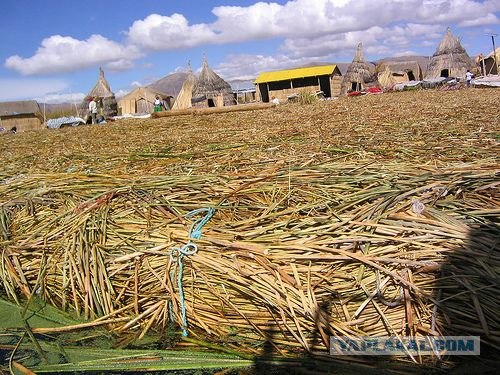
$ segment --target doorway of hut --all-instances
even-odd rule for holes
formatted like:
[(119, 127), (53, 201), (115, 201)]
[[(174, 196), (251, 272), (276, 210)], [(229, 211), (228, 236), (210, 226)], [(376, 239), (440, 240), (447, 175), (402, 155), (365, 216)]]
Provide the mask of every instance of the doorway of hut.
[(351, 82), (351, 91), (357, 91), (361, 90), (361, 83), (357, 82)]
[(449, 70), (447, 69), (442, 69), (441, 72), (440, 77), (447, 78), (449, 77)]
[(213, 99), (211, 98), (209, 99), (208, 100), (208, 107), (215, 107), (215, 104)]
[(320, 78), (319, 76), (319, 81), (320, 89), (323, 93), (325, 97), (331, 97), (331, 91), (330, 80), (328, 76), (321, 76)]
[(411, 70), (407, 72), (408, 80), (410, 81), (414, 81), (416, 80), (413, 71), (412, 72)]
[(269, 102), (269, 92), (267, 86), (267, 84), (261, 84), (263, 83), (259, 84), (259, 89), (261, 97), (262, 102), (266, 102), (265, 103)]

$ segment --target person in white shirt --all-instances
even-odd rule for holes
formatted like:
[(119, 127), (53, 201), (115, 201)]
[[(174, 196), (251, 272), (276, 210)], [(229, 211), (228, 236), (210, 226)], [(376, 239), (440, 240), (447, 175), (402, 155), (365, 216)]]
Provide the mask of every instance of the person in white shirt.
[(97, 105), (97, 97), (93, 97), (89, 103), (89, 107), (88, 107), (92, 120), (92, 124), (96, 124), (97, 122), (97, 112), (98, 114)]
[(165, 107), (163, 102), (159, 96), (158, 95), (155, 97), (154, 106), (154, 112), (158, 112), (162, 111), (164, 107)]
[(471, 81), (474, 76), (474, 74), (468, 70), (467, 71), (465, 77), (466, 75), (466, 83), (467, 87), (470, 87)]

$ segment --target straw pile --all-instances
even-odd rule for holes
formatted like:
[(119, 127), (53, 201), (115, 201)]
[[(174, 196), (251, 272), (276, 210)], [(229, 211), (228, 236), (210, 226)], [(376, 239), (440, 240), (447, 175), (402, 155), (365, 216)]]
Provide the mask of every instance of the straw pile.
[(35, 291), (56, 306), (75, 311), (86, 318), (124, 318), (114, 328), (119, 331), (135, 329), (144, 334), (152, 327), (166, 327), (171, 317), (182, 326), (178, 279), (178, 254), (174, 250), (188, 241), (189, 220), (182, 216), (194, 209), (212, 207), (218, 211), (203, 230), (198, 253), (185, 258), (185, 270), (182, 277), (189, 327), (195, 334), (201, 331), (250, 348), (270, 335), (277, 348), (327, 349), (329, 335), (376, 335), (445, 334), (458, 327), (470, 333), (481, 334), (490, 344), (499, 344), (500, 321), (497, 314), (498, 273), (500, 258), (494, 252), (499, 229), (487, 224), (499, 213), (498, 188), (498, 170), (486, 165), (465, 166), (443, 173), (431, 170), (399, 171), (396, 166), (381, 168), (331, 164), (239, 179), (226, 176), (156, 177), (132, 180), (107, 176), (37, 176), (14, 179), (3, 184), (1, 194), (9, 198), (2, 211), (3, 251), (1, 274), (4, 287), (13, 299), (21, 292), (27, 297)]
[[(317, 104), (309, 107), (283, 106), (259, 111), (188, 117), (171, 117), (151, 125), (139, 119), (133, 126), (114, 124), (104, 138), (105, 127), (91, 127), (58, 133), (47, 132), (44, 138), (9, 138), (10, 147), (2, 156), (16, 163), (4, 168), (0, 185), (1, 285), (11, 300), (37, 293), (50, 303), (89, 319), (112, 322), (109, 327), (118, 333), (160, 331), (172, 321), (183, 327), (182, 293), (184, 297), (188, 332), (257, 352), (264, 341), (270, 341), (281, 352), (300, 350), (326, 350), (329, 335), (383, 335), (478, 334), (488, 344), (500, 347), (500, 321), (497, 314), (500, 261), (498, 254), (499, 181), (497, 129), (488, 110), (499, 96), (479, 97), (474, 90), (464, 93), (396, 93), (386, 102), (382, 96)], [(213, 208), (216, 214), (201, 228), (200, 237), (188, 238), (192, 225), (200, 216), (186, 217), (188, 213), (201, 208)], [(44, 144), (52, 144), (62, 136), (67, 148), (47, 159)], [(178, 249), (190, 242), (198, 245), (197, 253), (179, 258)], [(35, 143), (39, 145), (36, 158), (30, 153)], [(71, 140), (80, 158), (71, 155)], [(153, 139), (171, 146), (149, 144)]]

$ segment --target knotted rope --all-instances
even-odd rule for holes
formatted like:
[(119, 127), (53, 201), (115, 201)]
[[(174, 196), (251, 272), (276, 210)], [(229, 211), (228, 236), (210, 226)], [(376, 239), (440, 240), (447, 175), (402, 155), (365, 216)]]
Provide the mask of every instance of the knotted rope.
[[(201, 238), (202, 233), (201, 231), (203, 227), (212, 217), (215, 211), (213, 208), (201, 208), (189, 212), (184, 217), (189, 218), (195, 216), (204, 212), (204, 216), (199, 218), (191, 225), (188, 242), (180, 248), (172, 248), (170, 251), (170, 255), (172, 262), (177, 254), (178, 270), (177, 281), (179, 292), (179, 298), (181, 310), (181, 324), (182, 334), (185, 338), (188, 335), (187, 330), (187, 324), (186, 309), (183, 288), (183, 260), (184, 256), (190, 256), (195, 254), (198, 249), (196, 244), (190, 241), (194, 239), (196, 240)], [(171, 319), (173, 316), (172, 310), (170, 310)], [(172, 275), (171, 273), (171, 279), (173, 279)]]

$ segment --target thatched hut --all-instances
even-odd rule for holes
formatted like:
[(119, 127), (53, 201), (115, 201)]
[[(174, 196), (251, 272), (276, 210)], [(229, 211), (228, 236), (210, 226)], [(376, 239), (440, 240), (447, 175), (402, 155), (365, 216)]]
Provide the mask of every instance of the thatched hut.
[(32, 100), (24, 101), (0, 102), (0, 127), (5, 131), (21, 132), (42, 129), (44, 128), (43, 119), (39, 105), (36, 101)]
[(118, 107), (115, 95), (111, 90), (110, 86), (104, 75), (104, 72), (102, 68), (99, 68), (99, 77), (97, 82), (90, 92), (88, 94), (82, 105), (83, 110), (88, 110), (88, 103), (92, 97), (100, 99), (98, 105), (100, 108), (101, 113), (105, 118), (110, 117), (117, 115), (117, 107)]
[(154, 113), (154, 103), (156, 96), (159, 96), (170, 109), (172, 106), (172, 96), (160, 92), (147, 87), (138, 87), (118, 100), (118, 113), (122, 115), (127, 114), (135, 114)]
[(416, 61), (386, 61), (378, 65), (376, 69), (378, 80), (382, 88), (389, 88), (395, 85), (395, 84), (412, 81), (419, 81), (423, 79), (423, 73), (420, 64)]
[(235, 104), (235, 100), (233, 95), (233, 91), (230, 85), (214, 72), (208, 65), (206, 57), (203, 57), (202, 69), (194, 85), (191, 102), (193, 107), (199, 108), (212, 107), (221, 107)]
[(341, 94), (345, 94), (352, 91), (362, 91), (368, 88), (378, 86), (378, 82), (375, 65), (365, 61), (362, 48), (362, 43), (358, 43), (357, 50), (355, 56), (348, 68), (346, 73), (343, 78), (341, 88)]
[(430, 62), (425, 78), (428, 79), (433, 79), (442, 77), (446, 78), (451, 77), (465, 77), (466, 71), (468, 70), (475, 71), (475, 65), (473, 61), (462, 46), (459, 39), (453, 35), (450, 28), (448, 28), (446, 33), (433, 56)]
[(182, 86), (180, 91), (175, 100), (172, 108), (173, 110), (180, 109), (187, 109), (192, 107), (191, 101), (193, 97), (193, 91), (196, 81), (196, 76), (193, 74), (190, 63), (188, 73), (188, 74)]
[(270, 98), (274, 97), (279, 100), (286, 100), (291, 95), (303, 92), (311, 92), (312, 94), (321, 91), (325, 97), (337, 96), (340, 94), (341, 74), (339, 68), (335, 65), (326, 65), (322, 66), (315, 66), (284, 70), (278, 71), (264, 72), (259, 75), (255, 81), (257, 95), (259, 100), (265, 102), (269, 102)]
[(498, 75), (500, 71), (500, 47), (495, 50), (495, 53), (491, 52), (490, 54), (485, 57), (482, 55), (479, 56), (477, 62), (482, 75), (486, 76), (489, 75)]

